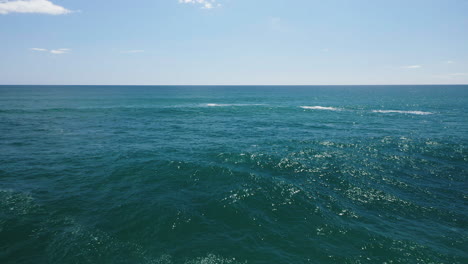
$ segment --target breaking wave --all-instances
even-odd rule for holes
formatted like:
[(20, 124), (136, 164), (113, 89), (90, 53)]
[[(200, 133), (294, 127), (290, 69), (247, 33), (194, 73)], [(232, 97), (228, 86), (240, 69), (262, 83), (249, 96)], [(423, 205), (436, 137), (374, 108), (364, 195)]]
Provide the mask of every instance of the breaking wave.
[(394, 113), (407, 114), (424, 115), (429, 115), (433, 114), (432, 112), (416, 111), (410, 111), (392, 110), (374, 110), (371, 112), (378, 113)]
[(343, 109), (332, 107), (315, 106), (300, 106), (300, 108), (312, 110), (322, 110), (339, 111)]

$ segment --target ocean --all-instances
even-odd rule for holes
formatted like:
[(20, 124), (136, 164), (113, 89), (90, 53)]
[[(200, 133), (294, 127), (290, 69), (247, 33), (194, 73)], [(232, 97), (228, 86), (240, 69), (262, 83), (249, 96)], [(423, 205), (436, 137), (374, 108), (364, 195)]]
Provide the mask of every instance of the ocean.
[(0, 86), (0, 263), (117, 263), (204, 264), (221, 263), (468, 263), (468, 86), (441, 86)]

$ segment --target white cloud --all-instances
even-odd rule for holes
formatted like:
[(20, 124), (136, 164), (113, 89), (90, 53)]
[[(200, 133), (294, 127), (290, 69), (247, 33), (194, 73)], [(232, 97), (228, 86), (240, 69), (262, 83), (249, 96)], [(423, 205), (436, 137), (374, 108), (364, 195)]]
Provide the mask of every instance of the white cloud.
[(127, 51), (122, 51), (122, 53), (142, 53), (146, 51), (143, 50), (125, 50)]
[(15, 0), (11, 1), (5, 0), (0, 0), (0, 14), (19, 13), (35, 13), (55, 15), (59, 15), (71, 13), (71, 11), (61, 6), (53, 4), (53, 3), (47, 0)]
[(34, 51), (43, 52), (48, 52), (52, 54), (57, 54), (57, 55), (69, 53), (71, 50), (72, 49), (63, 48), (59, 49), (55, 49), (51, 50), (40, 48), (31, 48), (30, 50)]
[(60, 49), (50, 50), (50, 53), (55, 54), (65, 54), (70, 52), (71, 50), (69, 49), (64, 48)]
[(444, 62), (446, 64), (452, 64), (456, 62), (449, 60)]
[(403, 66), (400, 68), (409, 69), (415, 69), (422, 68), (422, 65), (410, 65), (408, 66)]
[(218, 7), (222, 5), (216, 3), (217, 0), (179, 0), (179, 3), (190, 4), (196, 4), (201, 5), (203, 9), (211, 9), (215, 7), (216, 6)]
[(32, 48), (29, 50), (38, 51), (45, 52), (49, 50), (41, 48), (40, 48)]

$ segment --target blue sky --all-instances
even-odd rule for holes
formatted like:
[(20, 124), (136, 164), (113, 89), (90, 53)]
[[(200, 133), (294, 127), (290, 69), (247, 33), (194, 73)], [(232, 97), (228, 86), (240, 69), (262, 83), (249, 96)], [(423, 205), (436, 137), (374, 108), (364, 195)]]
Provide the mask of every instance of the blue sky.
[(462, 0), (202, 0), (16, 0), (0, 0), (0, 84), (119, 84), (126, 85), (191, 84), (195, 85), (286, 84), (300, 85), (347, 84), (468, 84), (468, 0)]

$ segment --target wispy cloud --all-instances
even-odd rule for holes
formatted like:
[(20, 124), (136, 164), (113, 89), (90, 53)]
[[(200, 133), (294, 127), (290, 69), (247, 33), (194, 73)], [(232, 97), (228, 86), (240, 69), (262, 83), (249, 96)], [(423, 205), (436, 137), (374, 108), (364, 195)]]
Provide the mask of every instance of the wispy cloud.
[(122, 53), (142, 53), (146, 51), (143, 50), (124, 50), (126, 51), (122, 51)]
[(409, 65), (407, 66), (403, 66), (400, 68), (409, 69), (417, 69), (422, 68), (422, 65)]
[(45, 51), (43, 52), (49, 51), (47, 49), (39, 48), (32, 48), (29, 50), (38, 51), (42, 51), (40, 52)]
[(456, 63), (454, 61), (450, 60), (443, 62), (446, 64), (451, 64)]
[(47, 52), (53, 54), (58, 54), (56, 55), (65, 54), (71, 52), (71, 49), (65, 48), (58, 49), (54, 49), (50, 50), (41, 48), (32, 48), (29, 50), (40, 52)]
[(221, 6), (222, 5), (216, 2), (218, 0), (179, 0), (179, 3), (190, 4), (195, 4), (199, 5), (204, 9), (212, 9), (212, 8)]
[(55, 54), (62, 54), (69, 53), (71, 50), (70, 49), (62, 48), (63, 49), (59, 49), (51, 50), (50, 53)]
[(0, 0), (0, 14), (19, 13), (34, 13), (54, 15), (59, 15), (71, 13), (72, 11), (65, 8), (61, 6), (55, 4), (50, 1), (46, 0), (15, 0), (11, 1), (7, 0)]
[(277, 17), (269, 17), (269, 25), (272, 30), (279, 31), (283, 30), (283, 27), (281, 18)]

